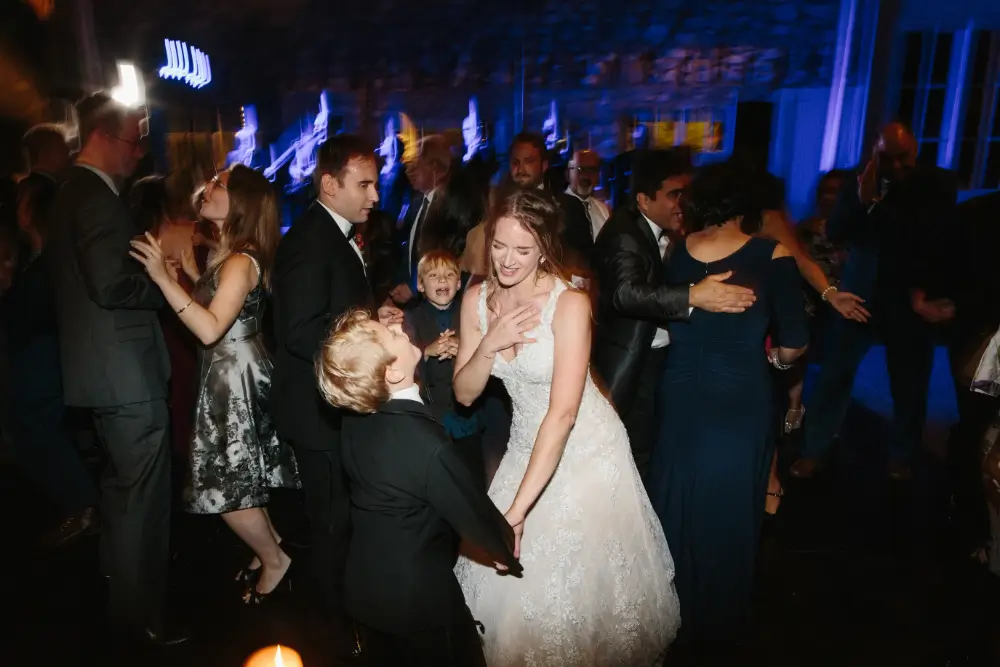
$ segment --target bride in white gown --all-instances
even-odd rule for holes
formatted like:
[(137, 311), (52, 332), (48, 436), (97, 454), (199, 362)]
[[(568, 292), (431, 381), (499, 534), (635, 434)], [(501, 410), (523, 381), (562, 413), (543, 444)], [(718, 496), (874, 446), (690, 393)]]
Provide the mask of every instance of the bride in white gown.
[(589, 297), (567, 284), (559, 263), (558, 231), (562, 216), (553, 198), (537, 191), (519, 191), (499, 198), (486, 232), (491, 261), (489, 279), (470, 290), (463, 302), (454, 388), (458, 401), (470, 405), (482, 392), (491, 373), (502, 379), (513, 403), (513, 416), (509, 444), (488, 494), (514, 528), (524, 572), (520, 578), (503, 575), (474, 553), (461, 556), (455, 571), (474, 618), (484, 625), (484, 652), (489, 667), (557, 667), (652, 666), (661, 660), (681, 621), (674, 584), (674, 564), (661, 527), (640, 481), (622, 422), (589, 376), (592, 316)]

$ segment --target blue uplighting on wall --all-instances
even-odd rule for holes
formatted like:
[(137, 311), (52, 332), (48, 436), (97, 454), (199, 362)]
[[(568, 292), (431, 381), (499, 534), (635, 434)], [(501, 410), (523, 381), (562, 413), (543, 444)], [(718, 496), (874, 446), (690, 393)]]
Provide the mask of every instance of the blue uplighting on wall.
[(177, 40), (164, 39), (166, 64), (160, 68), (159, 73), (160, 77), (166, 79), (179, 80), (196, 89), (202, 88), (212, 81), (210, 58), (198, 48)]

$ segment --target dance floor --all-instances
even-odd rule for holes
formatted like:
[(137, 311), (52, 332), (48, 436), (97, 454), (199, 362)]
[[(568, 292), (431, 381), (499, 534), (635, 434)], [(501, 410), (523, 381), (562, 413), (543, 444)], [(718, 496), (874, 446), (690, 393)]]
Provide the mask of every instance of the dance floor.
[[(739, 664), (773, 667), (862, 667), (868, 665), (907, 667), (1000, 665), (1000, 581), (968, 564), (963, 554), (955, 553), (950, 507), (938, 454), (946, 426), (954, 420), (954, 395), (942, 354), (935, 370), (926, 447), (909, 485), (891, 485), (884, 477), (884, 415), (891, 411), (881, 350), (875, 348), (860, 371), (854, 394), (856, 399), (829, 470), (813, 482), (787, 481), (787, 495), (778, 515), (766, 525), (761, 552), (758, 610), (751, 642)], [(102, 664), (106, 644), (100, 588), (96, 575), (96, 539), (89, 538), (59, 553), (44, 552), (33, 546), (45, 509), (9, 468), (0, 467), (0, 498), (7, 509), (4, 549), (0, 550), (0, 590), (7, 617), (0, 627), (1, 664), (64, 667)], [(324, 633), (315, 631), (291, 602), (270, 608), (246, 608), (241, 603), (232, 577), (250, 556), (216, 517), (177, 515), (175, 524), (172, 603), (175, 613), (194, 630), (191, 642), (155, 654), (142, 665), (237, 667), (257, 648), (279, 642), (299, 650), (307, 667), (344, 665), (331, 656)], [(300, 541), (305, 531), (295, 494), (278, 497), (273, 510), (286, 537)], [(781, 447), (786, 469), (795, 445), (794, 439)], [(690, 665), (679, 656), (667, 665)]]

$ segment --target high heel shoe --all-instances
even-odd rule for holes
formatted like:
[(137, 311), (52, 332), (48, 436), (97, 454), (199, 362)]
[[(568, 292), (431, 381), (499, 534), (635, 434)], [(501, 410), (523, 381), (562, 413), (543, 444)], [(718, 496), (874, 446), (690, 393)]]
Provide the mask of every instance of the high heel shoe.
[[(246, 567), (238, 571), (234, 579), (237, 583), (245, 585), (249, 583), (255, 574), (259, 573), (260, 565), (254, 568), (248, 564)], [(279, 540), (278, 544), (287, 554), (288, 552), (287, 545), (284, 540)], [(259, 564), (259, 559), (254, 558)]]
[(797, 409), (790, 409), (786, 412), (783, 429), (783, 433), (787, 435), (800, 428), (802, 424), (805, 412), (805, 405)]
[(258, 568), (252, 571), (251, 579), (247, 583), (242, 599), (245, 605), (259, 605), (271, 602), (275, 599), (291, 593), (292, 589), (292, 580), (290, 575), (292, 566), (291, 562), (278, 584), (270, 591), (266, 593), (260, 592), (257, 588), (262, 570), (262, 568)]

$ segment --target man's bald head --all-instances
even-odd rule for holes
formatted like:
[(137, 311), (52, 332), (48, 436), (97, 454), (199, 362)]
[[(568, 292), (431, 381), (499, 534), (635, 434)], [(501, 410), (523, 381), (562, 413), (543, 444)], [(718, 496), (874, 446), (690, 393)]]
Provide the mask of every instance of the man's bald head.
[(878, 155), (880, 177), (892, 182), (903, 181), (916, 164), (918, 145), (913, 133), (902, 123), (895, 122), (887, 125), (880, 132), (875, 149)]
[(584, 199), (590, 196), (600, 179), (600, 157), (592, 150), (576, 150), (569, 164), (569, 180), (572, 190), (579, 196)]

